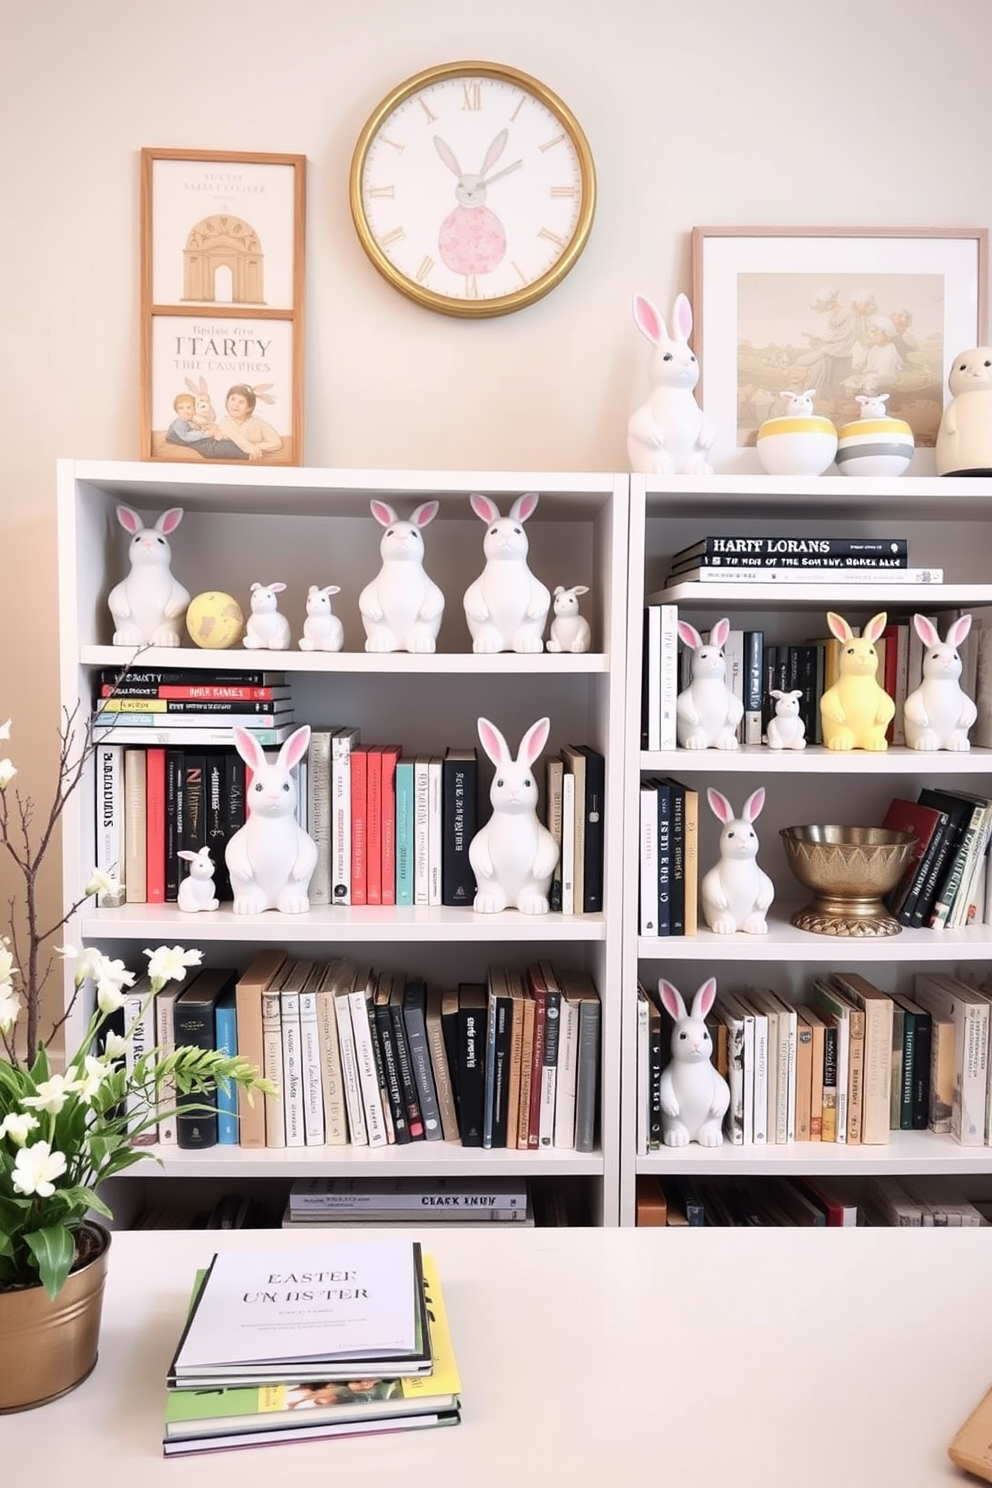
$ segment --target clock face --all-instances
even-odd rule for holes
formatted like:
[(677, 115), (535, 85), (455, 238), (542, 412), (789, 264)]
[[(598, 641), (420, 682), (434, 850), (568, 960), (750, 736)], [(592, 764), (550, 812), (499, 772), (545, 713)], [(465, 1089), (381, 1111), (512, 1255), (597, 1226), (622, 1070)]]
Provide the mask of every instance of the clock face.
[(376, 109), (359, 138), (351, 169), (351, 207), (359, 237), (374, 265), (395, 287), (426, 307), (461, 316), (492, 316), (518, 309), (547, 293), (572, 268), (588, 237), (594, 212), (595, 178), (591, 154), (581, 129), (565, 105), (533, 78), (509, 68), (480, 63), (460, 63), (431, 69), (403, 83)]

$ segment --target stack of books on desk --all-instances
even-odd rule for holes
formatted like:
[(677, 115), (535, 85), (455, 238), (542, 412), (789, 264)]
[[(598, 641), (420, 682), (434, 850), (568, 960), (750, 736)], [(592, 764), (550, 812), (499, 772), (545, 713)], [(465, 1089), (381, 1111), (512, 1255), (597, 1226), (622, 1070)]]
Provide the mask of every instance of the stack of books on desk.
[(460, 1420), (460, 1386), (436, 1263), (417, 1243), (392, 1239), (285, 1249), (220, 1252), (197, 1278), (187, 1323), (168, 1373), (162, 1452), (168, 1456), (347, 1435), (376, 1433), (455, 1424)]

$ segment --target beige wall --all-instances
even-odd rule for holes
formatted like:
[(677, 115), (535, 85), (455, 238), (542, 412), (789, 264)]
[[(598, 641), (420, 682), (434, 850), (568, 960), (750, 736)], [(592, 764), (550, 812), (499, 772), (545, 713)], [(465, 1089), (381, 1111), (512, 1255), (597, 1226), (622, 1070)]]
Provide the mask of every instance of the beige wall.
[[(690, 285), (689, 234), (693, 224), (984, 225), (992, 219), (987, 97), (992, 15), (989, 0), (820, 0), (423, 0), (164, 0), (0, 0), (0, 556), (0, 718), (15, 714), (14, 754), (28, 784), (39, 789), (52, 772), (57, 715), (54, 463), (58, 456), (125, 459), (138, 457), (138, 156), (141, 146), (294, 151), (309, 157), (306, 464), (541, 469), (623, 469), (626, 418), (646, 387), (647, 350), (630, 321), (629, 296), (638, 288), (665, 304)], [(346, 195), (353, 142), (372, 107), (400, 80), (430, 64), (466, 58), (502, 61), (542, 78), (572, 107), (586, 130), (599, 170), (598, 213), (588, 248), (570, 276), (545, 301), (509, 317), (472, 323), (425, 312), (392, 290), (370, 267), (353, 232)]]

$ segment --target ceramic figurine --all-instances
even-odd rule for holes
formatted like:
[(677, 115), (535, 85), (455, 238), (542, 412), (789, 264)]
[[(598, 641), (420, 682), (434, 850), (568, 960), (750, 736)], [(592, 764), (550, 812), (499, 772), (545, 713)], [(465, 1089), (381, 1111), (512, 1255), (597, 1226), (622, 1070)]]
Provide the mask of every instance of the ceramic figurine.
[(254, 582), (251, 586), (250, 612), (242, 642), (243, 646), (248, 649), (286, 650), (291, 646), (291, 636), (289, 621), (278, 609), (278, 595), (286, 590), (286, 583), (276, 582), (265, 584)]
[(977, 707), (959, 685), (962, 662), (957, 650), (970, 632), (972, 617), (968, 613), (951, 623), (943, 643), (931, 619), (916, 613), (913, 618), (914, 627), (924, 646), (922, 684), (907, 697), (904, 707), (904, 727), (907, 745), (917, 751), (936, 750), (962, 751), (970, 749), (968, 731), (977, 719)]
[(118, 504), (116, 511), (118, 522), (132, 535), (128, 549), (129, 575), (111, 590), (108, 603), (115, 625), (113, 645), (174, 647), (179, 645), (190, 595), (171, 573), (171, 548), (167, 537), (182, 521), (183, 508), (170, 508), (161, 514), (152, 528), (147, 528), (139, 514), (126, 505)]
[(699, 380), (699, 364), (688, 344), (693, 322), (690, 302), (684, 294), (678, 294), (672, 312), (673, 332), (671, 336), (661, 315), (650, 299), (636, 294), (633, 301), (634, 322), (653, 347), (650, 364), (651, 394), (629, 420), (627, 448), (631, 472), (649, 475), (691, 474), (702, 475), (713, 473), (708, 454), (716, 439), (713, 423), (700, 409), (693, 392)]
[(862, 408), (858, 419), (842, 425), (838, 433), (836, 461), (839, 470), (843, 475), (898, 476), (909, 467), (914, 453), (914, 436), (909, 424), (888, 414), (886, 407), (889, 394), (858, 394), (855, 400)]
[(732, 934), (739, 930), (749, 934), (767, 934), (766, 915), (774, 896), (773, 882), (757, 865), (758, 839), (753, 824), (764, 806), (765, 790), (759, 787), (746, 798), (739, 817), (735, 817), (729, 800), (713, 787), (707, 789), (707, 798), (711, 809), (722, 825), (719, 846), (719, 861), (702, 878), (700, 893), (704, 917), (709, 928), (716, 934)]
[(177, 903), (179, 911), (190, 913), (215, 910), (220, 906), (215, 893), (214, 870), (210, 849), (204, 845), (196, 852), (185, 849), (178, 850), (177, 857), (190, 863), (189, 873), (181, 880), (178, 890)]
[(769, 721), (767, 731), (767, 744), (772, 750), (793, 749), (800, 750), (806, 748), (805, 725), (800, 713), (799, 705), (803, 695), (802, 690), (785, 691), (773, 688), (769, 694), (775, 701), (775, 714)]
[(949, 371), (948, 384), (952, 397), (942, 414), (935, 445), (935, 468), (938, 475), (988, 474), (992, 469), (992, 347), (979, 347), (963, 352), (956, 357)]
[(297, 796), (296, 767), (307, 752), (311, 731), (309, 725), (300, 726), (283, 744), (275, 761), (270, 761), (260, 745), (249, 731), (235, 726), (232, 731), (234, 746), (253, 774), (246, 795), (247, 822), (230, 838), (225, 850), (225, 860), (230, 876), (236, 914), (255, 914), (272, 908), (284, 913), (302, 913), (309, 909), (308, 887), (317, 861), (317, 845), (297, 821)]
[(501, 732), (485, 718), (478, 718), (478, 732), (485, 752), (496, 767), (490, 791), (492, 817), (474, 836), (469, 849), (469, 861), (478, 883), (473, 908), (480, 913), (496, 913), (512, 906), (531, 916), (548, 913), (548, 892), (558, 857), (558, 844), (537, 815), (538, 793), (534, 767), (547, 739), (550, 723), (546, 716), (532, 725), (524, 735), (515, 761)]
[(855, 637), (847, 620), (833, 612), (827, 612), (827, 620), (831, 633), (840, 643), (838, 680), (822, 694), (820, 705), (823, 738), (826, 748), (845, 751), (855, 748), (877, 751), (887, 750), (886, 729), (895, 712), (895, 704), (877, 680), (878, 655), (874, 643), (882, 636), (887, 620), (886, 612), (876, 615), (864, 626), (862, 637)]
[(715, 1001), (716, 981), (710, 977), (696, 992), (689, 1013), (678, 989), (662, 977), (657, 986), (663, 1008), (674, 1021), (670, 1044), (671, 1059), (661, 1075), (660, 1092), (663, 1137), (666, 1146), (684, 1146), (693, 1141), (709, 1148), (723, 1143), (723, 1119), (730, 1105), (730, 1086), (712, 1063), (713, 1045), (705, 1020)]
[(758, 429), (756, 444), (759, 461), (766, 472), (775, 475), (819, 475), (828, 469), (835, 457), (838, 440), (837, 431), (831, 420), (814, 413), (813, 404), (814, 389), (808, 389), (801, 393), (786, 390), (779, 393), (786, 405), (786, 415), (765, 420)]
[(436, 517), (440, 503), (433, 499), (417, 506), (408, 519), (401, 519), (390, 504), (375, 498), (369, 504), (375, 520), (385, 529), (379, 544), (381, 566), (376, 578), (363, 589), (359, 598), (359, 607), (366, 634), (365, 651), (372, 653), (404, 651), (423, 654), (435, 652), (445, 604), (443, 592), (429, 577), (424, 568), (424, 542), (422, 530)]
[(550, 636), (546, 644), (547, 651), (551, 653), (585, 653), (590, 649), (591, 631), (588, 621), (579, 614), (578, 597), (589, 592), (586, 585), (577, 585), (567, 589), (560, 585), (555, 587), (553, 602), (554, 617), (551, 624)]
[(320, 588), (315, 585), (309, 585), (303, 635), (299, 640), (299, 648), (304, 651), (319, 651), (336, 652), (342, 649), (344, 639), (343, 622), (332, 612), (331, 597), (340, 592), (340, 586), (330, 585)]
[(186, 612), (185, 621), (187, 631), (194, 644), (205, 649), (227, 649), (235, 645), (242, 639), (245, 628), (245, 618), (240, 605), (232, 595), (219, 591), (208, 591), (192, 597)]
[(676, 697), (677, 738), (679, 746), (690, 749), (715, 748), (729, 750), (738, 749), (737, 726), (743, 715), (743, 704), (726, 683), (726, 664), (723, 648), (730, 630), (729, 619), (723, 618), (713, 626), (706, 643), (692, 625), (682, 619), (678, 621), (678, 636), (692, 651), (690, 685)]
[(464, 593), (463, 607), (475, 654), (494, 653), (508, 650), (520, 653), (541, 652), (544, 648), (543, 635), (551, 600), (549, 590), (530, 570), (527, 559), (529, 544), (523, 525), (535, 511), (539, 500), (538, 493), (530, 492), (517, 497), (505, 518), (490, 497), (473, 493), (470, 499), (473, 511), (488, 526), (483, 542), (485, 569)]

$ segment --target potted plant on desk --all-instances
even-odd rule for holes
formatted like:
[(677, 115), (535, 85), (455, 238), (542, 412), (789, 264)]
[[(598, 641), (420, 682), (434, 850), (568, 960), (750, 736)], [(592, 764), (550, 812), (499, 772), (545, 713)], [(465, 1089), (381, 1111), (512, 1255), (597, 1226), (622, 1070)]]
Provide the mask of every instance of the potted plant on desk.
[[(272, 1090), (255, 1068), (239, 1057), (185, 1047), (166, 1052), (153, 1048), (135, 1060), (125, 1059), (132, 1029), (116, 1035), (106, 1029), (136, 974), (94, 948), (53, 947), (54, 939), (89, 896), (118, 888), (110, 877), (95, 871), (80, 898), (47, 928), (40, 918), (39, 892), (42, 869), (67, 800), (80, 783), (93, 745), (89, 728), (78, 754), (73, 749), (73, 716), (67, 716), (61, 728), (57, 783), (47, 815), (11, 784), (17, 772), (9, 758), (0, 759), (0, 847), (20, 881), (21, 895), (11, 898), (9, 934), (0, 938), (0, 1412), (24, 1409), (61, 1396), (83, 1381), (95, 1365), (110, 1232), (92, 1216), (113, 1217), (98, 1193), (99, 1185), (149, 1154), (133, 1141), (166, 1114), (158, 1108), (159, 1092), (173, 1083), (178, 1094), (209, 1110), (216, 1085), (232, 1082), (248, 1090)], [(40, 1039), (41, 995), (56, 953), (75, 958), (74, 997), (45, 1040)], [(200, 951), (163, 946), (147, 951), (151, 996), (201, 962)], [(47, 1045), (65, 1023), (75, 1001), (93, 988), (95, 1003), (80, 1044), (54, 1069)], [(10, 739), (10, 720), (0, 727), (0, 741)]]

